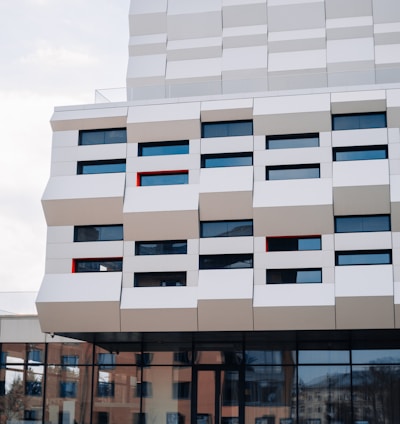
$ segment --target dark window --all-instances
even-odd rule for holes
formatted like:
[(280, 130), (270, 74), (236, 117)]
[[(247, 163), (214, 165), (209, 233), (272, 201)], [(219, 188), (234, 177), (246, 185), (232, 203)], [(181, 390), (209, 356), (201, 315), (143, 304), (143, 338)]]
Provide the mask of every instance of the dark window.
[(118, 173), (125, 172), (126, 166), (125, 159), (119, 159), (117, 160), (106, 160), (86, 161), (82, 161), (78, 162), (77, 167), (77, 175), (86, 174), (91, 174), (114, 173)]
[(118, 272), (122, 271), (122, 258), (105, 258), (103, 259), (74, 259), (73, 264), (73, 272), (77, 273), (84, 272)]
[(108, 412), (107, 412), (99, 411), (101, 412), (97, 412), (97, 423), (100, 424), (109, 424), (109, 416)]
[(126, 143), (127, 141), (126, 128), (118, 129), (94, 130), (84, 130), (80, 131), (79, 136), (79, 145), (88, 145), (105, 144)]
[(386, 112), (376, 112), (374, 113), (362, 113), (352, 114), (332, 115), (332, 129), (335, 130), (368, 129), (369, 128), (382, 128), (386, 127)]
[(138, 272), (140, 273), (135, 273), (134, 282), (134, 287), (159, 287), (182, 286), (186, 286), (186, 272), (156, 272), (144, 273)]
[(173, 353), (173, 362), (176, 363), (186, 365), (190, 365), (191, 363), (191, 352), (189, 351), (179, 351)]
[(97, 385), (97, 396), (100, 397), (114, 397), (114, 382), (107, 382), (99, 381)]
[(61, 364), (63, 368), (72, 367), (78, 366), (79, 358), (77, 355), (62, 355), (61, 358)]
[(333, 149), (333, 157), (334, 161), (348, 161), (363, 160), (384, 159), (388, 159), (388, 149), (386, 145), (379, 145), (377, 146), (364, 146), (342, 147), (338, 147)]
[(116, 357), (114, 353), (99, 353), (98, 355), (98, 359), (99, 369), (115, 369)]
[(279, 149), (298, 148), (315, 147), (319, 147), (319, 133), (312, 134), (296, 134), (273, 136), (266, 136), (266, 149)]
[(188, 184), (188, 171), (184, 171), (180, 172), (168, 172), (146, 173), (138, 173), (138, 186), (146, 186), (169, 185), (173, 185)]
[(267, 270), (267, 284), (275, 284), (314, 283), (322, 283), (322, 269), (318, 268), (310, 268), (308, 269), (271, 269)]
[(0, 381), (0, 396), (4, 396), (6, 393), (5, 385), (5, 381), (3, 380), (4, 381)]
[(189, 140), (183, 140), (181, 141), (155, 142), (139, 143), (138, 148), (138, 156), (149, 156), (168, 155), (189, 154)]
[(187, 254), (187, 240), (168, 240), (166, 241), (135, 241), (135, 255), (157, 255), (180, 254)]
[(249, 268), (253, 267), (253, 254), (222, 254), (220, 255), (201, 255), (199, 258), (199, 269), (228, 269)]
[(60, 397), (63, 398), (76, 398), (77, 392), (77, 383), (75, 382), (60, 382)]
[(146, 424), (146, 413), (142, 413), (138, 412), (137, 413), (133, 413), (133, 424)]
[(253, 157), (252, 153), (225, 153), (223, 154), (205, 154), (201, 156), (201, 167), (204, 168), (227, 167), (247, 166), (251, 166), (253, 163)]
[(123, 240), (123, 225), (121, 224), (119, 225), (101, 225), (79, 226), (75, 226), (74, 231), (74, 242), (83, 242), (100, 241), (104, 241)]
[(371, 232), (390, 231), (391, 228), (390, 223), (390, 215), (364, 215), (362, 216), (339, 216), (335, 217), (335, 232), (338, 233), (363, 232)]
[(335, 262), (337, 266), (356, 265), (365, 265), (388, 264), (392, 264), (392, 255), (391, 250), (367, 250), (365, 251), (343, 251), (335, 253)]
[(145, 352), (141, 353), (136, 353), (135, 356), (137, 366), (144, 367), (148, 367), (151, 365), (153, 358), (153, 353), (149, 352)]
[(39, 381), (27, 381), (25, 384), (25, 394), (29, 396), (41, 396), (42, 394), (42, 383)]
[(300, 179), (307, 179), (320, 178), (320, 164), (308, 164), (306, 165), (292, 165), (270, 166), (266, 167), (266, 180), (277, 180)]
[(228, 237), (253, 236), (253, 220), (237, 220), (235, 221), (206, 221), (200, 223), (200, 232), (202, 238), (217, 237)]
[(301, 236), (299, 237), (267, 237), (267, 251), (298, 251), (317, 250), (321, 250), (321, 236)]
[(148, 397), (146, 398), (152, 397), (153, 392), (152, 389), (152, 384), (151, 382), (141, 381), (143, 382), (138, 382), (136, 386), (136, 397)]
[(3, 351), (4, 352), (0, 352), (0, 369), (5, 368), (5, 364), (7, 363), (7, 359), (8, 353)]
[(250, 120), (244, 120), (242, 121), (234, 121), (214, 122), (202, 123), (202, 138), (221, 137), (240, 136), (253, 135), (253, 122)]
[(173, 399), (189, 399), (190, 397), (190, 391), (191, 383), (189, 382), (174, 382), (173, 385), (172, 389), (173, 395)]

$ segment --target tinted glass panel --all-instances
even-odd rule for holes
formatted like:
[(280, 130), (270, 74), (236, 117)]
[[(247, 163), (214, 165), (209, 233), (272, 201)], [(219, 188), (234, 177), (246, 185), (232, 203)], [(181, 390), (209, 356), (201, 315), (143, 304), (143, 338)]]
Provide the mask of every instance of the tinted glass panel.
[(368, 216), (347, 216), (335, 217), (335, 232), (339, 233), (358, 232), (369, 232), (390, 231), (390, 215), (370, 215)]
[(309, 250), (321, 250), (321, 237), (277, 237), (267, 238), (267, 251), (286, 251)]
[(92, 161), (78, 162), (77, 169), (77, 174), (89, 174), (110, 173), (114, 173), (125, 172), (126, 167), (125, 160), (105, 160), (103, 161)]
[(187, 172), (183, 173), (173, 173), (151, 174), (140, 174), (140, 186), (146, 186), (169, 185), (173, 185), (188, 184), (188, 173)]
[(272, 269), (267, 271), (267, 284), (283, 284), (306, 283), (322, 283), (322, 269)]
[(253, 254), (226, 254), (224, 255), (201, 255), (199, 259), (199, 269), (224, 269), (247, 268), (253, 268)]
[(319, 134), (295, 134), (293, 135), (271, 136), (266, 136), (266, 149), (277, 149), (296, 148), (315, 147), (319, 147)]
[(186, 139), (182, 141), (159, 142), (143, 143), (139, 143), (138, 150), (138, 156), (151, 156), (166, 155), (189, 154), (189, 143)]
[(253, 135), (253, 123), (250, 119), (249, 121), (236, 121), (218, 122), (202, 123), (202, 138), (219, 137), (238, 136)]
[(333, 130), (346, 130), (357, 129), (378, 128), (382, 128), (386, 127), (386, 113), (382, 112), (375, 113), (351, 114), (333, 115), (332, 120), (332, 124)]
[(336, 252), (336, 266), (349, 265), (363, 265), (386, 264), (392, 264), (391, 251), (387, 250), (377, 250), (375, 251), (354, 251)]
[(182, 286), (186, 286), (186, 272), (156, 272), (152, 273), (135, 273), (134, 282), (134, 287), (157, 287)]
[(123, 240), (123, 225), (101, 225), (99, 226), (76, 226), (74, 230), (74, 242), (103, 241)]
[(330, 350), (300, 350), (298, 353), (298, 362), (301, 364), (345, 364), (350, 363), (350, 352), (347, 350), (340, 351)]
[(82, 145), (111, 144), (120, 143), (126, 143), (127, 139), (126, 133), (126, 129), (109, 129), (105, 130), (90, 130), (80, 131), (79, 140), (79, 144)]
[(276, 166), (272, 166), (266, 167), (266, 180), (276, 180), (299, 179), (311, 179), (320, 177), (320, 168), (319, 164), (312, 164), (310, 165), (294, 165)]
[(143, 241), (135, 242), (135, 255), (156, 255), (179, 254), (187, 254), (187, 240), (176, 240), (174, 241)]
[(395, 363), (400, 364), (400, 349), (373, 349), (369, 350), (352, 350), (352, 359), (353, 363), (360, 364), (391, 364)]
[(252, 153), (232, 153), (230, 154), (218, 154), (202, 155), (201, 160), (201, 165), (203, 168), (224, 167), (247, 166), (252, 166), (253, 160)]
[(77, 259), (74, 261), (75, 269), (75, 273), (86, 272), (103, 272), (122, 271), (122, 259)]
[(339, 161), (369, 160), (378, 159), (385, 159), (388, 157), (388, 153), (387, 146), (370, 146), (366, 147), (364, 147), (334, 148), (333, 152), (334, 154), (334, 160)]
[(230, 237), (249, 236), (253, 235), (253, 220), (239, 220), (237, 221), (217, 221), (201, 222), (200, 226), (201, 238), (216, 237)]

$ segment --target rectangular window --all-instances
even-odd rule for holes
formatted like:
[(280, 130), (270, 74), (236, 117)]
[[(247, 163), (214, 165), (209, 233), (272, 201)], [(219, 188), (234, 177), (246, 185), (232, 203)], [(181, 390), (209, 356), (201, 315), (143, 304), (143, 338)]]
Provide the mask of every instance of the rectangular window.
[(122, 223), (117, 225), (101, 225), (79, 226), (74, 226), (74, 242), (83, 242), (102, 241), (106, 241), (123, 240), (123, 227)]
[(153, 360), (154, 354), (151, 352), (144, 352), (142, 353), (136, 353), (135, 356), (135, 361), (137, 366), (140, 367), (149, 367), (151, 364)]
[(190, 397), (190, 392), (191, 382), (173, 382), (172, 393), (173, 391), (173, 399), (189, 399)]
[(300, 179), (309, 179), (320, 178), (320, 164), (305, 164), (303, 165), (292, 165), (270, 166), (266, 167), (266, 180), (277, 180)]
[(75, 382), (60, 382), (60, 397), (63, 398), (76, 398), (77, 394), (77, 383)]
[(253, 236), (253, 220), (233, 220), (231, 221), (205, 221), (200, 223), (200, 234), (202, 238), (219, 237), (230, 237)]
[(113, 353), (99, 353), (98, 356), (98, 361), (99, 369), (113, 369), (115, 368), (116, 360), (116, 355)]
[(99, 381), (97, 385), (97, 396), (100, 397), (114, 397), (114, 382), (109, 382)]
[(83, 130), (79, 132), (79, 145), (89, 145), (106, 144), (127, 143), (127, 134), (125, 128), (120, 128), (118, 129), (94, 130)]
[(116, 160), (107, 160), (85, 161), (79, 161), (77, 164), (77, 174), (80, 175), (94, 174), (111, 173), (118, 173), (125, 172), (126, 168), (126, 163), (125, 159), (120, 159)]
[(28, 353), (27, 358), (29, 363), (42, 363), (43, 361), (43, 351), (39, 349), (35, 349), (33, 350), (29, 350)]
[(294, 134), (274, 136), (266, 136), (266, 149), (279, 149), (298, 148), (315, 147), (319, 147), (319, 133), (313, 133), (311, 134)]
[(322, 283), (322, 268), (310, 268), (308, 269), (271, 269), (267, 270), (267, 284), (295, 284)]
[(73, 273), (94, 272), (118, 272), (122, 271), (122, 258), (106, 258), (102, 259), (73, 259)]
[(62, 355), (61, 358), (61, 364), (63, 368), (74, 367), (78, 366), (79, 358), (77, 355)]
[(152, 397), (153, 393), (152, 386), (152, 382), (141, 381), (143, 382), (138, 382), (136, 386), (136, 397), (141, 397), (148, 398)]
[(332, 115), (332, 129), (335, 130), (368, 129), (371, 128), (384, 128), (387, 126), (386, 121), (386, 112), (376, 112), (372, 113), (362, 113), (350, 114)]
[(252, 153), (248, 152), (249, 153), (235, 153), (213, 154), (205, 154), (201, 156), (201, 167), (204, 168), (227, 167), (247, 166), (251, 166), (253, 163), (253, 157)]
[(189, 140), (181, 140), (179, 141), (156, 142), (138, 143), (138, 156), (149, 156), (170, 155), (189, 154)]
[(155, 272), (145, 273), (139, 272), (135, 273), (134, 282), (134, 287), (161, 287), (182, 286), (186, 286), (186, 272)]
[(199, 258), (199, 269), (203, 270), (208, 269), (228, 269), (253, 268), (253, 254), (223, 254), (219, 255), (201, 255)]
[(202, 123), (202, 138), (223, 137), (242, 136), (253, 135), (253, 124), (252, 120), (244, 120), (240, 121), (235, 121), (213, 122)]
[(390, 231), (391, 227), (390, 222), (390, 215), (362, 215), (360, 216), (339, 216), (335, 217), (335, 232), (338, 233), (365, 232), (373, 232)]
[(42, 394), (42, 383), (39, 381), (29, 381), (25, 382), (25, 394), (28, 396), (41, 396)]
[(147, 186), (170, 185), (175, 185), (188, 184), (188, 171), (175, 171), (169, 172), (170, 171), (166, 172), (141, 173), (138, 173), (138, 186)]
[(321, 236), (301, 236), (299, 237), (268, 237), (267, 242), (266, 251), (298, 251), (317, 250), (321, 250)]
[(362, 146), (342, 147), (338, 147), (333, 149), (333, 161), (348, 161), (365, 160), (384, 159), (388, 159), (388, 149), (386, 145), (378, 145), (376, 146)]
[(367, 250), (365, 251), (343, 251), (335, 253), (335, 262), (336, 266), (359, 265), (369, 265), (388, 264), (392, 264), (392, 254), (391, 250)]
[(181, 254), (187, 254), (187, 240), (168, 240), (166, 241), (135, 241), (135, 255), (158, 255)]

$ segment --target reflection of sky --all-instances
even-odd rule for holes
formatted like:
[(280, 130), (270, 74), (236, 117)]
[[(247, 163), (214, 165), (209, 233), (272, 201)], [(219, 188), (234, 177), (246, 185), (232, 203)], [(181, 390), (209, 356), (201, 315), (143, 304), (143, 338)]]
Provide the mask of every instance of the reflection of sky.
[(299, 378), (299, 383), (303, 383), (307, 385), (317, 385), (321, 384), (325, 386), (328, 381), (328, 377), (337, 387), (337, 381), (344, 379), (346, 375), (349, 376), (350, 374), (350, 366), (338, 365), (340, 366), (299, 366), (298, 370)]
[(400, 363), (400, 350), (389, 350), (382, 349), (378, 350), (352, 350), (352, 357), (353, 363), (363, 364), (374, 363)]
[[(13, 365), (8, 367), (6, 370), (5, 377), (5, 386), (6, 392), (9, 392), (13, 384), (18, 381), (23, 382), (24, 380), (24, 365)], [(41, 381), (44, 373), (44, 368), (41, 364), (40, 366), (28, 367), (25, 372), (30, 376), (29, 380)]]

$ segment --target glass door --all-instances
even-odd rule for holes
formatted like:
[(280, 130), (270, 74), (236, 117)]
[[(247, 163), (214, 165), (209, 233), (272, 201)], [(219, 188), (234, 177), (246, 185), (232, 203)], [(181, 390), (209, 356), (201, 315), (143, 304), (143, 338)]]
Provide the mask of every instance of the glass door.
[(240, 383), (240, 378), (239, 370), (233, 370), (217, 367), (198, 369), (196, 373), (196, 403), (195, 407), (196, 413), (196, 424), (241, 424), (239, 419), (240, 411), (239, 403), (240, 399), (239, 391)]

